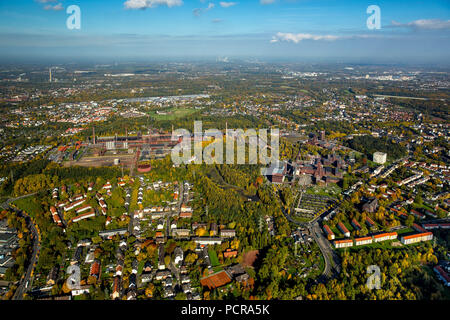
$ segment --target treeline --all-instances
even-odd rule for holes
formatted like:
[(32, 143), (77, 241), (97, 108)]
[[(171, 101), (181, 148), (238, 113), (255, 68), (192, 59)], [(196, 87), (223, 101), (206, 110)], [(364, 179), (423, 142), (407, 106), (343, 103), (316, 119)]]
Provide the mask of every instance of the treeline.
[(256, 180), (259, 175), (258, 170), (258, 166), (254, 165), (227, 165), (216, 165), (217, 170), (224, 181), (228, 184), (244, 189), (254, 195), (256, 192)]
[[(388, 250), (374, 249), (366, 249), (354, 251), (343, 251), (341, 255), (342, 261), (342, 269), (337, 279), (330, 280), (326, 285), (322, 284), (314, 285), (306, 299), (319, 300), (423, 300), (445, 299), (445, 289), (442, 284), (438, 283), (434, 276), (426, 271), (427, 265), (434, 266), (437, 262), (437, 258), (430, 244), (422, 244), (418, 246), (412, 246), (405, 249)], [(373, 265), (380, 268), (380, 290), (371, 290), (367, 285), (367, 280), (374, 273), (368, 273), (367, 268)]]
[(447, 120), (449, 119), (450, 107), (447, 102), (439, 100), (429, 100), (423, 101), (425, 100), (403, 99), (389, 99), (389, 101), (398, 105), (406, 108), (415, 110), (427, 115), (438, 117)]
[(403, 157), (408, 153), (406, 147), (391, 140), (385, 137), (383, 138), (377, 138), (367, 135), (364, 136), (357, 136), (350, 140), (346, 140), (345, 145), (353, 149), (365, 154), (366, 156), (371, 157), (373, 153), (377, 151), (387, 153), (389, 159), (397, 159)]
[(12, 163), (4, 164), (0, 165), (0, 176), (7, 177), (9, 178), (0, 186), (0, 194), (5, 196), (10, 195), (13, 191), (14, 183), (18, 180), (27, 176), (30, 175), (40, 174), (46, 168), (50, 161), (45, 159), (41, 159), (23, 163)]
[(65, 167), (51, 166), (43, 171), (44, 174), (52, 176), (57, 176), (61, 180), (70, 180), (76, 182), (85, 181), (94, 182), (97, 177), (100, 177), (106, 179), (112, 179), (118, 176), (121, 176), (121, 169), (116, 167), (105, 167), (89, 168), (77, 166)]
[(43, 173), (27, 175), (20, 179), (16, 180), (12, 191), (15, 196), (25, 195), (58, 187), (62, 184), (71, 184), (75, 183), (82, 184), (87, 184), (91, 182), (95, 182), (99, 177), (103, 180), (112, 180), (121, 175), (121, 170), (118, 168), (102, 167), (98, 168), (72, 167), (61, 167), (54, 165), (50, 165), (45, 169), (41, 170), (35, 170)]
[(25, 269), (29, 261), (29, 257), (31, 254), (31, 243), (32, 245), (31, 235), (24, 217), (20, 216), (14, 211), (7, 211), (5, 210), (0, 213), (0, 220), (7, 219), (8, 228), (9, 227), (17, 230), (19, 247), (13, 251), (12, 255), (15, 259), (14, 266), (8, 269), (5, 274), (5, 280), (10, 281), (15, 281), (19, 280), (21, 276), (25, 273)]

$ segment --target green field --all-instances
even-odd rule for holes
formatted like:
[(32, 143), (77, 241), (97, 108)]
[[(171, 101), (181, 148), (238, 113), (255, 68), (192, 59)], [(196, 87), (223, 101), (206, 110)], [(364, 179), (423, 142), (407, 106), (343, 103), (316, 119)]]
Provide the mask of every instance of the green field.
[(396, 230), (395, 233), (396, 231), (398, 235), (409, 233), (415, 232), (414, 231), (414, 229), (410, 228), (403, 228), (405, 229)]
[(337, 198), (337, 196), (341, 194), (342, 190), (338, 185), (334, 184), (331, 184), (327, 186), (315, 186), (311, 187), (306, 190), (306, 193), (314, 195), (331, 197), (336, 198)]
[(19, 199), (13, 202), (13, 204), (17, 206), (17, 208), (18, 208), (33, 216), (37, 213), (42, 213), (44, 212), (42, 207), (40, 203), (39, 204), (35, 197), (28, 197), (26, 198)]
[(196, 112), (197, 110), (189, 108), (171, 108), (160, 112), (165, 112), (168, 114), (159, 114), (155, 111), (149, 113), (149, 115), (153, 118), (158, 121), (170, 121), (182, 118), (190, 115)]
[(209, 249), (208, 252), (212, 267), (216, 267), (220, 265), (217, 255), (215, 251), (211, 249)]

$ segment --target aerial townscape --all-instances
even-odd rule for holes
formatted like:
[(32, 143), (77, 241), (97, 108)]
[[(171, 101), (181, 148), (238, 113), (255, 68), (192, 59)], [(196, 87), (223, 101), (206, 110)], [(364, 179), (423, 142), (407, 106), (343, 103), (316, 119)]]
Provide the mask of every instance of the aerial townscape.
[[(307, 62), (300, 60), (271, 60), (223, 57), (207, 59), (150, 59), (95, 59), (78, 62), (43, 59), (38, 63), (0, 58), (0, 300), (391, 300), (450, 300), (450, 282), (450, 67), (440, 64), (333, 62)], [(252, 137), (244, 138), (250, 131), (259, 132), (267, 127), (272, 142), (275, 138), (274, 129), (279, 130), (279, 157), (274, 163), (251, 162)], [(245, 162), (221, 160), (215, 148), (213, 164), (201, 159), (214, 146), (226, 151), (231, 140), (233, 160), (243, 150)], [(199, 20), (214, 10), (237, 8), (241, 3), (222, 2), (193, 14)], [(188, 162), (174, 161), (174, 152), (180, 145), (189, 146)], [(160, 9), (153, 1), (142, 1), (149, 4), (143, 14)], [(257, 151), (275, 153), (274, 146), (262, 148), (260, 134)], [(234, 139), (240, 135), (246, 146), (234, 149)], [(45, 12), (57, 14), (56, 4), (51, 1)], [(261, 7), (282, 5), (275, 1), (261, 1)], [(270, 45), (284, 41), (279, 33)], [(130, 0), (127, 13), (134, 13)], [(306, 37), (304, 41), (323, 41)]]

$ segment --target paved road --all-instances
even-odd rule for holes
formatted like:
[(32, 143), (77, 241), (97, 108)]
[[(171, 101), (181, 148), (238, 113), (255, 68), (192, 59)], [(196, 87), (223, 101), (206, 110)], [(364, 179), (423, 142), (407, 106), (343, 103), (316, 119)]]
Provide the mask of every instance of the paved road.
[(324, 257), (325, 263), (325, 268), (322, 275), (325, 280), (331, 279), (339, 274), (340, 270), (340, 259), (336, 253), (331, 246), (328, 240), (324, 236), (317, 221), (309, 228)]
[(329, 213), (326, 212), (308, 223), (303, 223), (293, 220), (291, 216), (284, 210), (283, 206), (279, 197), (278, 198), (280, 203), (281, 209), (287, 220), (293, 223), (302, 227), (306, 227), (309, 229), (310, 233), (317, 244), (318, 245), (323, 256), (324, 257), (325, 267), (320, 280), (325, 281), (334, 277), (340, 272), (340, 260), (328, 241), (323, 235), (318, 222), (321, 217)]
[(30, 194), (19, 196), (21, 197), (11, 198), (9, 199), (0, 205), (0, 207), (1, 207), (6, 210), (9, 209), (10, 209), (10, 203), (11, 203), (17, 200), (29, 197), (37, 194), (37, 192), (35, 193)]
[(19, 214), (25, 217), (28, 225), (28, 227), (31, 231), (33, 235), (33, 246), (32, 255), (28, 266), (27, 271), (24, 276), (20, 279), (19, 285), (14, 294), (12, 300), (22, 300), (25, 292), (29, 291), (30, 285), (31, 275), (38, 260), (39, 254), (41, 248), (39, 239), (39, 235), (38, 231), (36, 227), (33, 223), (30, 217), (23, 212), (12, 208), (14, 210)]
[(26, 198), (35, 195), (36, 193), (31, 194), (25, 195), (18, 197), (9, 199), (0, 205), (2, 208), (7, 209), (13, 210), (21, 216), (25, 217), (27, 224), (27, 226), (33, 235), (33, 246), (32, 255), (28, 266), (27, 271), (22, 277), (19, 282), (18, 286), (11, 300), (22, 300), (24, 294), (30, 287), (30, 283), (31, 275), (37, 262), (40, 249), (39, 233), (36, 227), (29, 216), (25, 213), (10, 206), (10, 203), (20, 199)]

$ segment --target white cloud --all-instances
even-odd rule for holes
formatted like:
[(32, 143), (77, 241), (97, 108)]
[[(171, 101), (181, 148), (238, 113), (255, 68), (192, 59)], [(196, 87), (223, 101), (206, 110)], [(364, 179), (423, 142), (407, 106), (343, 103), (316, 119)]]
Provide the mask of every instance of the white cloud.
[(238, 4), (235, 2), (226, 2), (222, 1), (221, 3), (220, 1), (220, 6), (224, 8), (228, 8), (236, 5)]
[(161, 5), (165, 5), (169, 7), (179, 6), (183, 5), (183, 1), (181, 0), (127, 0), (124, 4), (124, 6), (128, 9), (138, 9), (153, 8), (157, 7)]
[(277, 0), (260, 0), (260, 4), (265, 5), (271, 4), (275, 2)]
[(299, 34), (291, 33), (283, 33), (279, 32), (272, 38), (271, 43), (284, 42), (291, 42), (297, 44), (304, 40), (321, 41), (333, 41), (340, 40), (363, 39), (377, 39), (386, 38), (386, 35), (376, 34), (359, 34), (343, 36), (329, 35), (318, 35), (303, 33), (297, 33)]
[(36, 0), (36, 2), (45, 4), (46, 3), (54, 3), (58, 1), (59, 0)]
[(48, 5), (44, 6), (44, 10), (50, 11), (49, 10), (55, 11), (59, 11), (64, 10), (64, 9), (61, 3), (59, 3), (55, 5)]
[(419, 19), (421, 20), (417, 20), (407, 23), (401, 23), (396, 21), (392, 21), (391, 23), (391, 27), (401, 27), (417, 29), (433, 30), (444, 29), (449, 29), (450, 27), (450, 20), (445, 21), (438, 19)]
[(337, 36), (329, 35), (317, 35), (301, 33), (297, 34), (291, 33), (282, 33), (280, 32), (276, 34), (271, 41), (273, 43), (279, 42), (281, 41), (298, 43), (304, 40), (315, 40), (313, 41), (323, 40), (332, 41), (337, 40), (341, 37)]
[(193, 14), (196, 16), (200, 16), (201, 14), (210, 10), (214, 8), (215, 6), (215, 4), (214, 3), (210, 3), (209, 2), (208, 7), (204, 8), (197, 8), (193, 10)]

